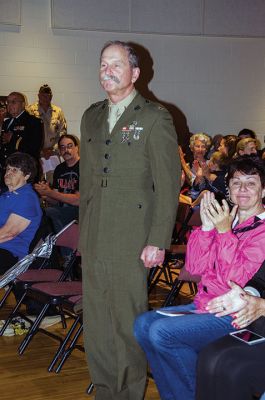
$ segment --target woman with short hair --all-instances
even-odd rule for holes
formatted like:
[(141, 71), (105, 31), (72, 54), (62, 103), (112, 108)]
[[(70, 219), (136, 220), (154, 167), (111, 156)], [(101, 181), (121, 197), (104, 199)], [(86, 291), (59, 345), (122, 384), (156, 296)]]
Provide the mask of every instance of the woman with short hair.
[(0, 256), (1, 260), (0, 265), (0, 274), (4, 273), (20, 259), (28, 254), (30, 244), (40, 224), (42, 213), (38, 196), (32, 187), (31, 183), (34, 180), (37, 170), (35, 161), (29, 154), (17, 152), (8, 157), (6, 163), (6, 168), (4, 176), (4, 180), (8, 190), (0, 195)]

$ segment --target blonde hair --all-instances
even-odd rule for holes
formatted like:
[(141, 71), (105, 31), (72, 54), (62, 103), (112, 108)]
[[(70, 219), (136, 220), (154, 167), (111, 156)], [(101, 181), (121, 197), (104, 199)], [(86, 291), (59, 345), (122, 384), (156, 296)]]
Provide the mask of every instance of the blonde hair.
[(236, 152), (239, 153), (239, 151), (244, 151), (248, 143), (255, 143), (255, 144), (258, 149), (258, 143), (256, 139), (252, 138), (244, 138), (240, 140), (239, 141), (237, 144), (236, 148)]

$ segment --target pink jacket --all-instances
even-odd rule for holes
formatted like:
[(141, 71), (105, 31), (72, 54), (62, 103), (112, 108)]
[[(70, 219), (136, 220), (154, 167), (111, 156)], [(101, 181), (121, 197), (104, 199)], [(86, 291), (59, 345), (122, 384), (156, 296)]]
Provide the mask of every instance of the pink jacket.
[(265, 220), (263, 219), (259, 225), (244, 232), (236, 232), (241, 228), (253, 226), (256, 217), (252, 217), (241, 224), (237, 224), (235, 234), (231, 231), (224, 233), (218, 233), (216, 229), (209, 231), (202, 231), (200, 227), (191, 233), (188, 243), (185, 267), (192, 274), (196, 274), (201, 275), (201, 281), (198, 286), (198, 292), (194, 300), (197, 309), (205, 312), (205, 307), (209, 300), (226, 292), (230, 289), (227, 283), (230, 279), (243, 287), (248, 281), (257, 271), (265, 259)]

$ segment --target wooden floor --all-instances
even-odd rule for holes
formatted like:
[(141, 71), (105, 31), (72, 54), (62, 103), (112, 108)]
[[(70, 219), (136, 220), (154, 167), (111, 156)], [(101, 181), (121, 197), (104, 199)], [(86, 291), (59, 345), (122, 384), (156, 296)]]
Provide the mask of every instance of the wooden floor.
[[(17, 349), (23, 337), (18, 336), (8, 337), (0, 337), (0, 400), (7, 400), (15, 399), (24, 400), (90, 400), (94, 399), (94, 395), (87, 396), (86, 389), (90, 381), (88, 370), (85, 359), (85, 355), (81, 351), (75, 350), (67, 361), (59, 374), (49, 373), (47, 368), (58, 346), (58, 342), (43, 334), (39, 333), (33, 340), (28, 348), (22, 356), (18, 356)], [(155, 385), (151, 378), (148, 384), (145, 400), (159, 400), (160, 398)], [(164, 297), (165, 291), (162, 287), (161, 290), (154, 291), (151, 300), (153, 304), (159, 305), (160, 299)], [(9, 311), (11, 304), (9, 304), (0, 312), (0, 319), (4, 319), (7, 312)], [(61, 325), (58, 324), (48, 329), (58, 332), (62, 330)]]

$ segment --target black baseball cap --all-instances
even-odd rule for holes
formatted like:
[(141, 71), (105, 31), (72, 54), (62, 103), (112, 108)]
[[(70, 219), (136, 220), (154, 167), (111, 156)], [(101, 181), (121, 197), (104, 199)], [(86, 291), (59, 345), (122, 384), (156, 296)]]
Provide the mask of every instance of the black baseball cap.
[(48, 84), (45, 84), (41, 86), (39, 90), (39, 93), (46, 93), (52, 95), (52, 91)]

